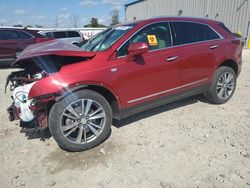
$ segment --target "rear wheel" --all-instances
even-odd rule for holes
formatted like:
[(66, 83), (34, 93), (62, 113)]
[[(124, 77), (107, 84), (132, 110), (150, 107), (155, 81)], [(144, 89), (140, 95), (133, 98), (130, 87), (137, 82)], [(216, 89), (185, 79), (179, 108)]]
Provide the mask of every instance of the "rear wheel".
[(223, 66), (217, 69), (214, 75), (213, 81), (212, 82), (209, 88), (209, 90), (207, 94), (207, 98), (211, 103), (218, 104), (223, 104), (227, 102), (233, 95), (236, 87), (236, 75), (233, 69), (229, 67)]
[(112, 117), (112, 112), (109, 104), (103, 96), (96, 92), (89, 90), (83, 90), (71, 94), (67, 96), (58, 103), (54, 105), (51, 109), (49, 117), (49, 127), (52, 135), (60, 147), (65, 150), (72, 151), (82, 151), (93, 147), (103, 142), (109, 135), (111, 129)]

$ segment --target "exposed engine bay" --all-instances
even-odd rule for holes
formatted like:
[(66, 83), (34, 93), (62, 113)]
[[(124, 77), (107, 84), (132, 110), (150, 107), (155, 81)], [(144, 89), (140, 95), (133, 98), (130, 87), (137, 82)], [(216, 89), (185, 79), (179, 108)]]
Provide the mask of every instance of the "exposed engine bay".
[(62, 66), (64, 66), (68, 64), (75, 63), (86, 60), (86, 58), (80, 57), (69, 57), (52, 55), (50, 56), (41, 56), (29, 59), (19, 62), (18, 67), (24, 68), (22, 70), (13, 72), (9, 75), (6, 81), (5, 89), (5, 93), (6, 92), (8, 85), (13, 93), (12, 94), (13, 103), (8, 109), (9, 116), (9, 120), (12, 121), (20, 119), (23, 122), (30, 122), (34, 120), (38, 121), (38, 125), (41, 129), (47, 127), (47, 105), (49, 101), (53, 100), (53, 98), (47, 99), (29, 99), (29, 93), (32, 87), (40, 80), (44, 78), (52, 75), (60, 70)]

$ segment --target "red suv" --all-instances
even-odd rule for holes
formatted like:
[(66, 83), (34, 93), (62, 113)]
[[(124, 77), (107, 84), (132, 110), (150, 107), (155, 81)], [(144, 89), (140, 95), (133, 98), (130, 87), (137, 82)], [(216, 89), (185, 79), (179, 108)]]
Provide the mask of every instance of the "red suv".
[(34, 31), (26, 29), (8, 28), (0, 28), (0, 66), (5, 65), (9, 65), (15, 61), (17, 56), (28, 46), (32, 44), (40, 42), (47, 41), (48, 39)]
[(107, 29), (90, 40), (80, 48), (75, 46), (57, 41), (46, 42), (42, 44), (36, 44), (26, 48), (13, 66), (24, 68), (23, 71), (13, 73), (8, 77), (8, 81), (12, 82), (13, 98), (14, 102), (8, 109), (10, 120), (21, 119), (21, 121), (28, 122), (36, 120), (38, 128), (42, 129), (49, 127), (52, 135), (61, 148), (71, 151), (82, 151), (93, 147), (103, 142), (109, 135), (113, 118), (121, 119), (150, 108), (181, 99), (193, 95), (204, 94), (210, 102), (217, 104), (226, 103), (233, 95), (236, 85), (236, 79), (240, 72), (242, 59), (242, 48), (241, 41), (233, 36), (231, 32), (220, 22), (209, 20), (193, 18), (168, 17), (140, 21), (116, 26)]

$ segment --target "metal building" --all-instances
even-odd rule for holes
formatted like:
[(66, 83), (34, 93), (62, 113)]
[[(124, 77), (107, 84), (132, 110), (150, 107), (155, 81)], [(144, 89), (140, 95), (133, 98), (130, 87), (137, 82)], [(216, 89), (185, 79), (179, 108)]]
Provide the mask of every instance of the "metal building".
[(159, 16), (183, 16), (200, 17), (205, 18), (212, 19), (224, 22), (229, 29), (234, 32), (241, 32), (244, 37), (248, 36), (248, 32), (250, 25), (250, 0), (139, 0), (125, 5), (125, 17), (126, 21), (129, 21), (143, 19)]

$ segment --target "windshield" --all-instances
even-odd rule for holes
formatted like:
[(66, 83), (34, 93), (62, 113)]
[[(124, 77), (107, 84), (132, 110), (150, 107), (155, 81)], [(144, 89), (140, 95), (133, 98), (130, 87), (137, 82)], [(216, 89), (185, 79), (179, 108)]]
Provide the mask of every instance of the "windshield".
[(130, 30), (135, 26), (131, 25), (123, 25), (125, 26), (120, 26), (109, 28), (105, 30), (91, 39), (85, 44), (80, 47), (85, 51), (103, 51), (107, 49), (117, 41)]

